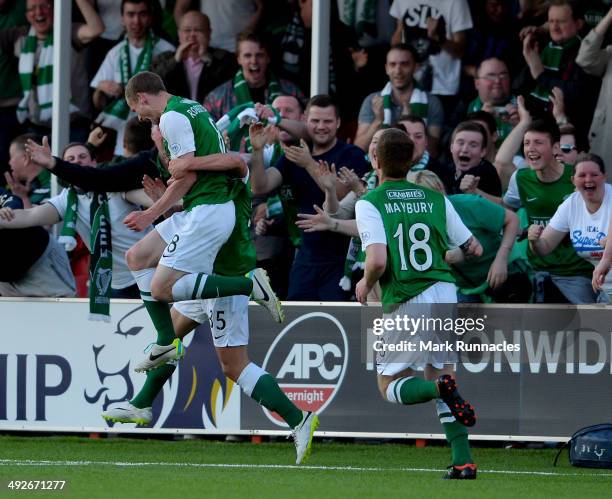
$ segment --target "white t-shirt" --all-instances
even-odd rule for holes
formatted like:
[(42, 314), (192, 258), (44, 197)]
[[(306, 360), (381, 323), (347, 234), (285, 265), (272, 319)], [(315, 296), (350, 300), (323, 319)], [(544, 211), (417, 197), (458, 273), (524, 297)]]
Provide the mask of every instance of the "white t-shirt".
[(121, 20), (121, 0), (97, 0), (97, 10), (105, 26), (105, 30), (100, 37), (109, 40), (118, 40), (123, 32), (123, 28)]
[[(123, 289), (135, 283), (134, 278), (126, 263), (125, 254), (129, 248), (139, 241), (150, 231), (151, 227), (141, 232), (135, 232), (128, 229), (123, 223), (126, 216), (133, 211), (139, 210), (141, 208), (125, 200), (125, 193), (107, 193), (108, 205), (111, 227), (111, 238), (113, 265), (112, 282), (111, 286), (115, 289)], [(91, 194), (82, 194), (77, 196), (78, 200), (76, 231), (90, 250), (91, 223), (90, 218)], [(45, 201), (54, 206), (62, 220), (67, 210), (68, 189), (64, 189), (60, 194)]]
[[(454, 33), (471, 29), (473, 25), (470, 10), (466, 0), (394, 0), (390, 10), (390, 15), (397, 19), (404, 19), (409, 27), (417, 27), (425, 30), (427, 17), (438, 18), (443, 17), (446, 24), (446, 38), (450, 40)], [(456, 95), (459, 89), (459, 84), (461, 68), (461, 60), (454, 57), (443, 49), (437, 54), (428, 56), (433, 70), (433, 84), (431, 93), (439, 95)]]
[[(101, 81), (108, 80), (121, 83), (121, 76), (119, 60), (121, 52), (126, 42), (125, 40), (116, 45), (108, 52), (96, 74), (89, 85), (93, 88), (96, 89)], [(175, 51), (175, 47), (163, 39), (159, 39), (153, 48), (152, 58), (164, 52)], [(135, 47), (130, 44), (129, 48), (131, 71), (133, 71), (135, 65), (144, 47)], [(124, 132), (123, 128), (117, 132), (117, 139), (115, 147), (115, 155), (123, 155), (123, 138)], [(128, 120), (136, 116), (131, 110), (128, 116)]]
[(243, 31), (247, 26), (256, 9), (254, 2), (251, 0), (201, 0), (201, 11), (209, 17), (212, 31), (210, 45), (211, 47), (224, 49), (232, 53), (236, 53), (236, 41), (237, 35)]
[[(577, 254), (595, 266), (599, 263), (603, 254), (603, 249), (597, 242), (607, 236), (607, 232), (612, 215), (612, 185), (605, 183), (605, 192), (601, 207), (594, 213), (590, 213), (582, 196), (579, 192), (575, 192), (561, 204), (549, 222), (549, 226), (558, 231), (569, 233), (570, 239)], [(608, 273), (603, 289), (608, 293), (612, 293), (612, 273)]]
[[(364, 252), (369, 245), (377, 243), (387, 245), (387, 240), (382, 218), (380, 213), (373, 204), (366, 200), (358, 200), (355, 206), (356, 220), (358, 229), (362, 243), (362, 248)], [(472, 235), (461, 219), (448, 199), (445, 198), (446, 216), (446, 229), (448, 237), (448, 242), (450, 247), (458, 247), (469, 239)]]
[(161, 115), (159, 126), (162, 137), (167, 141), (168, 147), (170, 154), (170, 160), (175, 159), (196, 150), (194, 133), (189, 119), (184, 115), (175, 111), (169, 111)]

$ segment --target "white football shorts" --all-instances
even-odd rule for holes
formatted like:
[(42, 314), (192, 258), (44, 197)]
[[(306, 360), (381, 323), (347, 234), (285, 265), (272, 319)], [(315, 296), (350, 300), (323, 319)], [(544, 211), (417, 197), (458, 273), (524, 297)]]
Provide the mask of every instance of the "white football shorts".
[(176, 213), (156, 226), (155, 229), (167, 245), (158, 264), (166, 267), (189, 273), (198, 273), (211, 274), (216, 256), (221, 247), (229, 238), (234, 228), (235, 222), (235, 208), (233, 200), (222, 204), (196, 206), (189, 211)]
[(201, 324), (209, 320), (214, 345), (219, 348), (223, 347), (242, 346), (247, 345), (249, 340), (248, 309), (249, 300), (247, 296), (240, 295), (199, 300), (193, 300), (173, 303), (174, 308), (183, 315)]

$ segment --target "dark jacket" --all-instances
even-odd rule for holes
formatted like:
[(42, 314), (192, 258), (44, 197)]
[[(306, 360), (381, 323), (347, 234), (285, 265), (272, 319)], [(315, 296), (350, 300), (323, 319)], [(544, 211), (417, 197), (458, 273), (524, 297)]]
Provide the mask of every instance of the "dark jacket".
[[(233, 78), (236, 72), (238, 67), (235, 56), (229, 52), (222, 49), (209, 48), (210, 61), (204, 64), (198, 83), (196, 100), (201, 103), (209, 92), (229, 79)], [(182, 62), (177, 63), (172, 52), (165, 52), (154, 58), (152, 65), (152, 71), (156, 73), (162, 78), (169, 93), (183, 97), (191, 98), (191, 94), (184, 65)]]
[(60, 179), (86, 192), (124, 192), (141, 188), (143, 175), (147, 175), (152, 178), (160, 177), (159, 171), (156, 165), (157, 154), (156, 149), (143, 151), (128, 159), (100, 168), (87, 167), (72, 163), (56, 158), (56, 163), (52, 172)]
[(566, 116), (576, 129), (577, 138), (580, 148), (587, 149), (587, 135), (593, 116), (601, 83), (600, 79), (586, 73), (575, 61), (579, 48), (579, 44), (565, 54), (559, 72), (546, 69), (534, 80), (527, 65), (513, 82), (515, 96), (521, 94), (527, 96), (526, 106), (533, 116), (538, 118), (545, 114), (551, 115), (551, 106), (547, 106), (546, 112), (532, 108), (531, 103), (537, 104), (537, 99), (533, 99), (529, 95), (538, 85), (550, 91), (556, 86), (563, 90)]

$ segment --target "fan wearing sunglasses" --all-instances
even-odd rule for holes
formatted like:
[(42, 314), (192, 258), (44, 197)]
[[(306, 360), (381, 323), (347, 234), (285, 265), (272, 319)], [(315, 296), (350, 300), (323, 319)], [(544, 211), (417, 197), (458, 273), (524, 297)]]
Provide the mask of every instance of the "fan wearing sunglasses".
[(559, 150), (556, 156), (557, 160), (568, 165), (573, 166), (576, 164), (579, 153), (576, 143), (576, 131), (574, 125), (568, 124), (560, 127), (560, 134), (561, 132)]

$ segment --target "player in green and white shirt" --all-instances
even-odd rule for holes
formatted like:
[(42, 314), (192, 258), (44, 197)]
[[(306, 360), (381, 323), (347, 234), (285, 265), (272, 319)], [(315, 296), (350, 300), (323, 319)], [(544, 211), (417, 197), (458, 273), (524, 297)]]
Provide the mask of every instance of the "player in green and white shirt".
[[(226, 376), (239, 385), (245, 394), (271, 411), (278, 413), (292, 429), (297, 455), (296, 464), (304, 463), (310, 452), (313, 434), (318, 424), (318, 416), (310, 412), (302, 411), (291, 402), (271, 375), (249, 360), (247, 349), (249, 337), (248, 312), (248, 296), (237, 295), (174, 303), (174, 322), (178, 338), (182, 338), (199, 324), (209, 321), (214, 344)], [(191, 170), (200, 171), (226, 172), (233, 167), (239, 168), (238, 175), (230, 179), (236, 211), (236, 222), (229, 240), (220, 248), (214, 263), (214, 275), (240, 277), (254, 270), (256, 261), (256, 255), (249, 228), (252, 211), (251, 206), (252, 199), (248, 179), (249, 173), (246, 164), (236, 155), (224, 155), (224, 161), (216, 161), (213, 165), (207, 157), (192, 159), (178, 159), (170, 162), (170, 171), (178, 181)], [(148, 423), (152, 418), (151, 409), (153, 401), (176, 368), (173, 363), (152, 368), (147, 373), (147, 380), (141, 391), (128, 403), (110, 409), (102, 415), (110, 421)], [(164, 241), (170, 242), (175, 235), (169, 224), (161, 223), (156, 229)]]
[[(202, 171), (188, 175), (171, 183), (161, 198), (145, 211), (131, 213), (123, 222), (132, 230), (139, 231), (151, 224), (171, 207), (182, 197), (184, 209), (165, 220), (127, 252), (126, 260), (135, 277), (148, 312), (158, 333), (156, 342), (144, 360), (136, 365), (136, 371), (146, 371), (168, 360), (179, 359), (185, 354), (182, 345), (175, 337), (168, 304), (170, 302), (238, 295), (251, 296), (265, 305), (279, 323), (282, 319), (279, 305), (262, 271), (256, 269), (249, 277), (212, 275), (214, 262), (220, 249), (229, 239), (234, 229), (236, 218), (234, 182), (227, 173)], [(160, 76), (149, 72), (141, 72), (131, 78), (126, 87), (126, 102), (140, 118), (159, 124), (165, 148), (171, 159), (182, 157), (193, 158), (225, 152), (223, 138), (205, 109), (197, 102), (179, 98), (167, 93)], [(170, 241), (165, 241), (161, 234), (174, 233)]]
[[(376, 153), (382, 177), (380, 185), (356, 203), (356, 220), (366, 257), (364, 277), (356, 286), (356, 296), (363, 304), (376, 281), (380, 282), (385, 320), (410, 315), (416, 305), (421, 312), (438, 303), (456, 303), (456, 289), (451, 271), (445, 260), (447, 251), (451, 246), (460, 247), (466, 254), (479, 256), (483, 249), (462, 222), (450, 203), (442, 194), (421, 187), (404, 180), (412, 162), (413, 144), (404, 132), (394, 129), (387, 129), (379, 136)], [(437, 412), (452, 449), (452, 466), (445, 478), (468, 479), (476, 477), (476, 468), (470, 453), (466, 426), (471, 426), (476, 422), (473, 408), (459, 396), (453, 376), (455, 357), (447, 352), (423, 348), (419, 342), (432, 337), (420, 331), (415, 334), (395, 329), (383, 331), (379, 339), (383, 345), (399, 345), (408, 338), (416, 347), (413, 351), (382, 350), (376, 347), (377, 355), (378, 387), (383, 398), (391, 402), (409, 405), (435, 400)], [(414, 375), (419, 370), (424, 370), (424, 379)], [(434, 336), (434, 343), (442, 341)]]
[[(555, 158), (555, 153), (559, 148), (560, 133), (556, 124), (541, 120), (536, 120), (527, 127), (523, 140), (524, 154), (529, 167), (514, 172), (503, 200), (504, 204), (515, 211), (521, 207), (525, 209), (530, 225), (535, 224), (546, 226), (562, 202), (574, 192), (575, 187), (572, 181), (572, 167), (558, 162)], [(530, 264), (536, 272), (535, 301), (540, 303), (551, 301), (544, 293), (543, 281), (548, 277), (570, 303), (576, 304), (595, 303), (598, 299), (591, 286), (592, 265), (578, 256), (572, 245), (570, 238), (566, 237), (548, 256), (538, 256), (529, 249), (527, 254)]]

